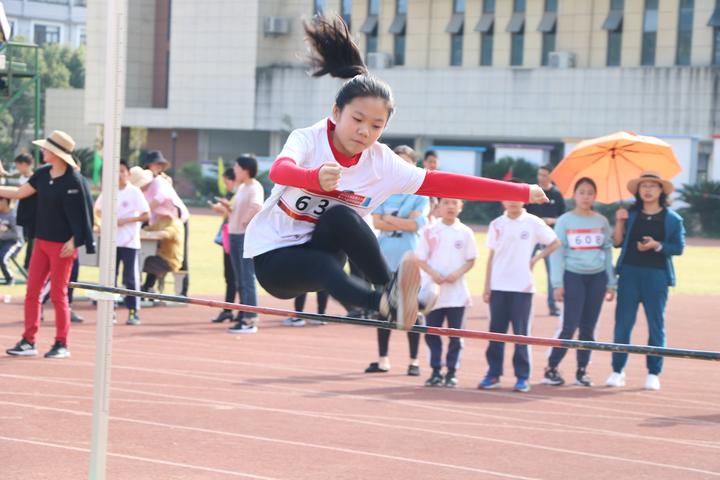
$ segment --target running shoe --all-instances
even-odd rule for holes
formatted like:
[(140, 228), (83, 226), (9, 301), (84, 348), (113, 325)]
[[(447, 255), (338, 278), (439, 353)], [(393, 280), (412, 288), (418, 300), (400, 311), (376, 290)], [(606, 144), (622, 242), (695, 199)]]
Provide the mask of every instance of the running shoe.
[(444, 378), (439, 368), (434, 368), (432, 373), (430, 377), (426, 380), (425, 385), (427, 387), (442, 387), (444, 380)]
[(256, 333), (258, 330), (257, 326), (246, 323), (242, 320), (238, 322), (233, 326), (227, 329), (226, 332), (234, 334), (249, 334)]
[(607, 380), (606, 382), (606, 386), (611, 387), (621, 387), (625, 386), (625, 375), (623, 371), (623, 373), (613, 372)]
[(593, 386), (593, 383), (585, 368), (578, 368), (576, 372), (576, 382), (575, 380), (576, 385), (589, 387)]
[(495, 389), (500, 387), (500, 381), (499, 377), (496, 377), (488, 375), (478, 384), (478, 389)]
[(549, 366), (545, 368), (544, 375), (543, 379), (541, 380), (541, 384), (545, 384), (549, 385), (558, 386), (563, 385), (565, 382), (563, 378), (560, 374), (556, 367), (549, 367)]
[(282, 323), (283, 326), (296, 327), (302, 327), (306, 325), (306, 321), (303, 319), (290, 317), (283, 320)]
[(13, 348), (5, 350), (7, 354), (15, 356), (36, 356), (38, 352), (37, 351), (34, 344), (33, 344), (22, 338)]
[(51, 349), (43, 356), (46, 358), (58, 358), (56, 359), (70, 358), (71, 355), (69, 350), (66, 345), (60, 341), (56, 341), (53, 345)]
[(517, 378), (517, 380), (513, 388), (514, 391), (524, 393), (530, 392), (531, 388), (527, 380), (528, 379), (521, 378)]
[(418, 316), (418, 295), (420, 287), (420, 270), (417, 259), (412, 252), (408, 252), (403, 256), (399, 267), (386, 287), (384, 296), (388, 309), (386, 316), (389, 322), (394, 324), (395, 328), (403, 330), (410, 330), (416, 323)]

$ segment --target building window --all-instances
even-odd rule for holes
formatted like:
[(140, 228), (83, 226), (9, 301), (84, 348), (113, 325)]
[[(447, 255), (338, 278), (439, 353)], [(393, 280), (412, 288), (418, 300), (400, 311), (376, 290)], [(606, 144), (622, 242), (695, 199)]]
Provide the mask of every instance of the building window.
[(545, 0), (545, 10), (539, 26), (538, 27), (538, 31), (542, 32), (542, 42), (541, 65), (546, 66), (548, 65), (549, 55), (550, 52), (555, 51), (557, 26), (557, 16), (558, 0)]
[(606, 62), (607, 66), (619, 66), (621, 62), (622, 34), (623, 20), (624, 0), (611, 0), (609, 13), (603, 25), (603, 29), (608, 31), (607, 55)]
[(450, 22), (446, 28), (446, 32), (451, 34), (450, 66), (462, 66), (464, 30), (465, 8), (465, 0), (453, 0), (453, 13)]
[(86, 37), (87, 36), (86, 29), (85, 27), (78, 27), (77, 36), (77, 44), (76, 46), (86, 45), (87, 44)]
[(394, 65), (405, 65), (406, 34), (407, 22), (407, 0), (396, 0), (396, 14), (388, 32), (394, 36), (394, 42), (393, 59)]
[(692, 37), (693, 16), (694, 4), (694, 0), (680, 0), (680, 7), (678, 25), (678, 33), (676, 57), (676, 65), (690, 65), (691, 61)]
[(523, 66), (524, 36), (524, 28), (526, 4), (526, 0), (514, 0), (513, 5), (513, 13), (506, 29), (511, 35), (511, 51), (510, 66)]
[(74, 6), (85, 7), (87, 6), (87, 1), (85, 0), (74, 0)]
[(365, 21), (361, 27), (360, 32), (366, 35), (366, 55), (372, 53), (376, 53), (378, 49), (378, 22), (380, 5), (379, 0), (370, 0), (368, 4), (368, 15)]
[(713, 28), (713, 51), (712, 64), (716, 65), (720, 65), (720, 0), (716, 0), (715, 8), (707, 25), (708, 26)]
[(324, 12), (325, 6), (325, 0), (314, 0), (313, 13), (313, 15), (318, 15), (322, 16)]
[(45, 3), (63, 5), (69, 5), (69, 0), (34, 0), (35, 2), (40, 3)]
[(657, 32), (658, 26), (658, 6), (659, 0), (645, 0), (645, 6), (643, 22), (642, 47), (641, 54), (641, 65), (646, 66), (652, 66), (655, 64)]
[(492, 65), (492, 61), (494, 38), (495, 3), (495, 2), (495, 0), (483, 0), (483, 12), (479, 21), (474, 30), (481, 33), (480, 65), (484, 66), (488, 66)]
[(351, 30), (351, 18), (352, 4), (352, 0), (341, 0), (341, 15), (349, 30)]
[(61, 39), (61, 26), (51, 25), (35, 24), (33, 34), (34, 41), (37, 45), (54, 44), (60, 43)]

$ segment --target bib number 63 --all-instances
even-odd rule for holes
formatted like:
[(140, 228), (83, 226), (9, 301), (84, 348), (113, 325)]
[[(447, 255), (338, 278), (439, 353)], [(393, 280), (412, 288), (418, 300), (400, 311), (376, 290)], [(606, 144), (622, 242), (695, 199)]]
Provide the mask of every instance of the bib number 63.
[(294, 206), (298, 212), (304, 212), (309, 211), (315, 215), (320, 215), (325, 212), (330, 203), (329, 199), (319, 199), (321, 200), (314, 205), (313, 197), (307, 196), (300, 196), (296, 201)]

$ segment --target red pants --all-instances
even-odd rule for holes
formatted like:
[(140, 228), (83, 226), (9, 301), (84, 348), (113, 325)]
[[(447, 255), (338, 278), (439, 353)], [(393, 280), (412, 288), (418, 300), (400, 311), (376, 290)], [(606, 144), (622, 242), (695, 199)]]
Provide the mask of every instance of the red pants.
[(60, 252), (64, 243), (36, 239), (31, 258), (27, 286), (24, 308), (25, 320), (25, 331), (22, 337), (29, 342), (34, 344), (36, 335), (40, 325), (41, 315), (41, 303), (42, 289), (49, 276), (51, 285), (50, 297), (55, 310), (56, 335), (55, 340), (67, 343), (67, 338), (70, 326), (70, 310), (68, 300), (68, 285), (73, 263), (77, 255), (77, 249), (70, 257), (60, 258)]

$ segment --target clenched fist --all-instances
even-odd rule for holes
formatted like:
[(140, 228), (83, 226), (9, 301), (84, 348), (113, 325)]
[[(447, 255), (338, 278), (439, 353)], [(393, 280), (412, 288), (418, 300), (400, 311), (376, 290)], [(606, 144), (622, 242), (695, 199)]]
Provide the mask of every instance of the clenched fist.
[(337, 189), (342, 175), (342, 169), (338, 163), (326, 163), (319, 169), (318, 178), (322, 190), (329, 192)]
[(544, 191), (540, 186), (535, 184), (536, 185), (530, 185), (530, 189), (529, 202), (527, 203), (534, 204), (541, 204), (548, 203), (549, 200)]

